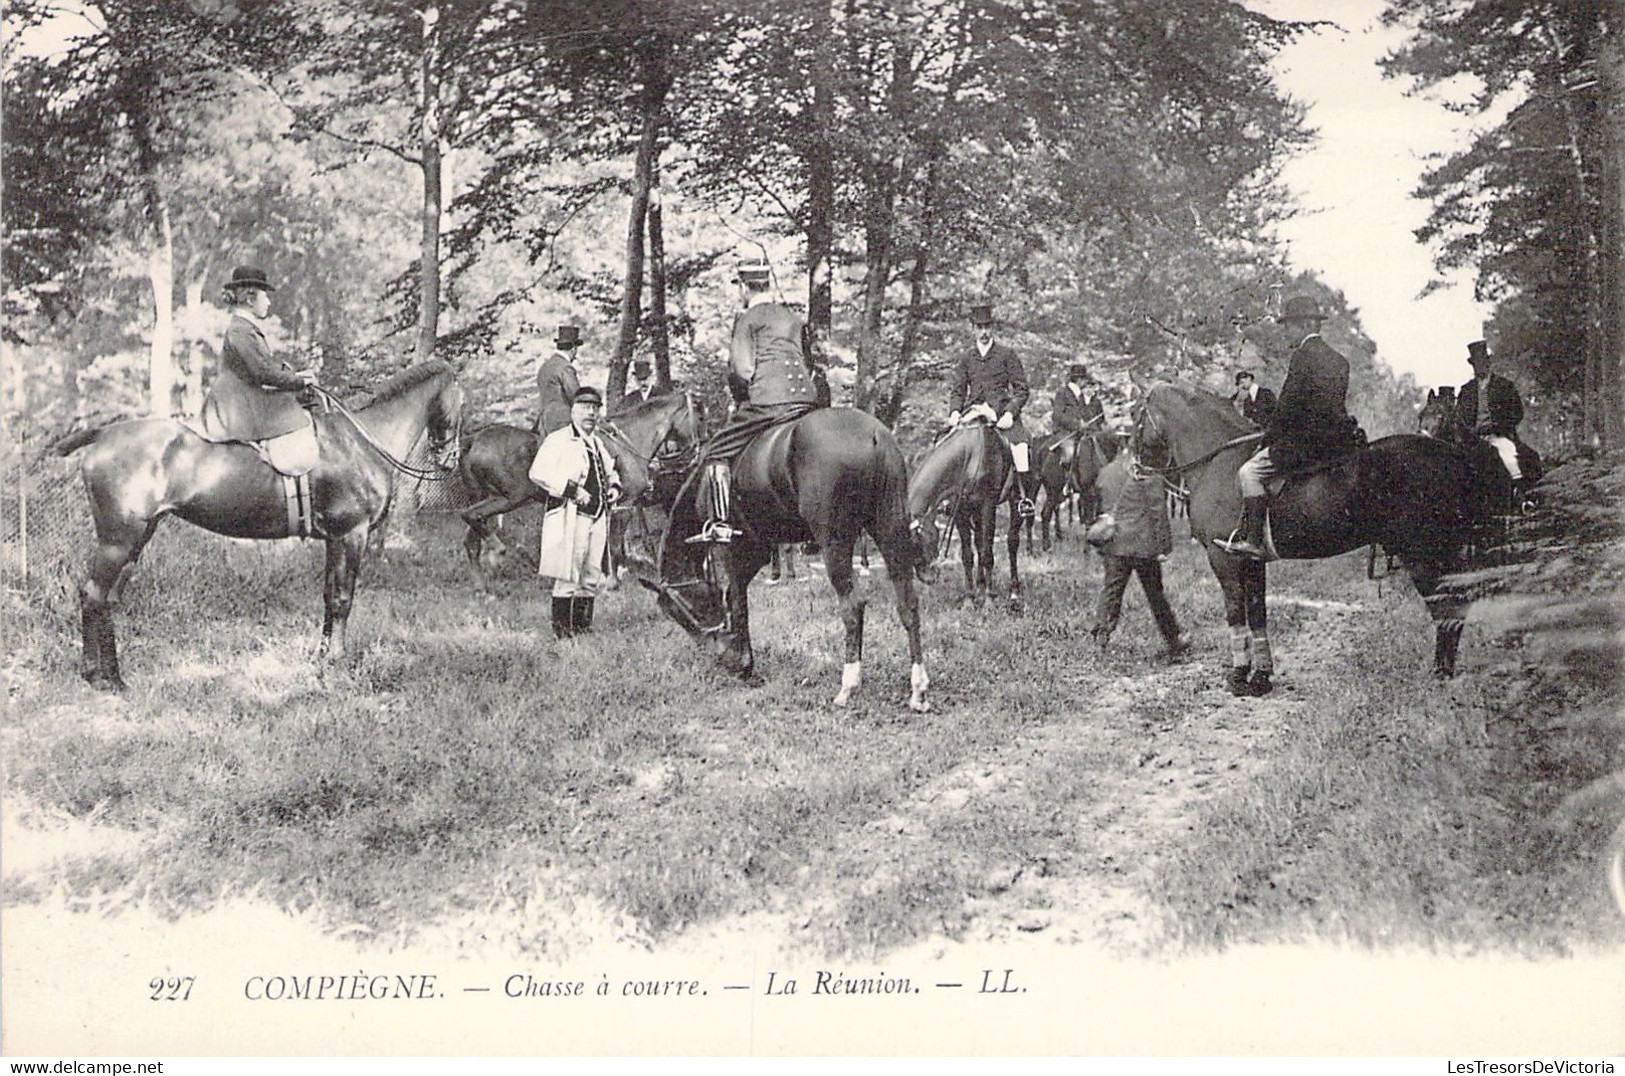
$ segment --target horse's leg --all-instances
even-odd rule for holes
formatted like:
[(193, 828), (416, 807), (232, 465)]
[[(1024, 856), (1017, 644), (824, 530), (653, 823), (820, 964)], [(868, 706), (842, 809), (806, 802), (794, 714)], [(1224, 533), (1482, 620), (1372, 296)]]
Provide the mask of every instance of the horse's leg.
[(969, 510), (965, 510), (952, 522), (958, 531), (961, 558), (965, 576), (966, 596), (971, 602), (976, 603), (976, 557), (977, 541), (973, 528)]
[(1206, 548), (1210, 565), (1221, 587), (1224, 599), (1227, 626), (1229, 630), (1231, 661), (1228, 680), (1231, 695), (1244, 696), (1250, 693), (1248, 680), (1251, 668), (1247, 611), (1242, 559), (1209, 545)]
[(97, 546), (92, 556), (88, 577), (80, 588), (82, 644), (84, 648), (81, 670), (86, 681), (101, 689), (124, 690), (111, 611), (121, 599), (123, 588), (140, 554), (156, 529), (159, 519), (103, 518), (96, 520)]
[(1246, 557), (1243, 566), (1246, 595), (1247, 622), (1250, 635), (1252, 674), (1248, 685), (1249, 693), (1256, 696), (1268, 694), (1272, 689), (1273, 659), (1267, 631), (1267, 566), (1265, 561)]
[[(465, 537), (465, 550), (474, 568), (479, 569), (484, 538), (495, 537), (508, 548), (513, 548), (502, 534), (488, 525), (489, 519), (515, 510), (527, 503), (531, 498), (527, 492), (521, 495), (506, 496), (499, 494), (488, 496), (464, 511), (461, 516), (469, 529)], [(382, 528), (380, 523), (374, 530)]]
[(334, 662), (345, 655), (347, 623), (351, 611), (361, 556), (367, 543), (368, 529), (362, 525), (343, 535), (328, 539), (325, 573), (323, 636), (319, 652)]
[[(820, 540), (833, 559), (826, 558), (830, 582), (837, 595), (845, 639), (845, 651), (840, 688), (832, 701), (836, 707), (848, 706), (851, 694), (861, 686), (864, 600), (855, 592), (852, 563), (856, 536), (826, 533)], [(890, 575), (891, 564), (889, 556), (887, 560)]]
[(924, 666), (918, 595), (914, 587), (912, 567), (914, 555), (912, 544), (905, 531), (898, 536), (884, 540), (878, 540), (895, 593), (899, 617), (907, 635), (911, 662), (909, 707), (919, 713), (931, 709), (925, 694), (930, 682)]
[(742, 679), (749, 679), (754, 673), (754, 658), (749, 621), (748, 587), (751, 581), (771, 557), (772, 544), (760, 545), (736, 541), (730, 545), (712, 545), (712, 553), (726, 559), (725, 576), (728, 582), (724, 597), (729, 635), (729, 648), (723, 656), (724, 663)]
[(1435, 626), (1435, 639), (1434, 676), (1447, 679), (1455, 674), (1460, 641), (1465, 623), (1464, 616), (1467, 603), (1464, 596), (1453, 589), (1440, 590), (1439, 583), (1447, 566), (1435, 559), (1418, 557), (1414, 559), (1401, 555), (1417, 591), (1426, 604)]
[[(1020, 613), (1022, 606), (1022, 587), (1018, 569), (1019, 551), (1021, 540), (1021, 529), (1017, 526), (1011, 526), (1007, 541), (1007, 554), (1009, 566), (1010, 584), (1008, 603), (1010, 611)], [(1012, 516), (1020, 517), (1012, 508)], [(1030, 543), (1030, 519), (1029, 522), (1029, 545)]]

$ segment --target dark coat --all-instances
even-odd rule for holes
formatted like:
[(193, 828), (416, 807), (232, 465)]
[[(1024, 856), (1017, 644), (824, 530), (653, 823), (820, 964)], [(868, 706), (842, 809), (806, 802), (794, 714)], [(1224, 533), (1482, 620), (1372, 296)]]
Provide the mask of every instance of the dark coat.
[(995, 342), (984, 359), (974, 344), (957, 363), (955, 381), (949, 397), (951, 410), (961, 412), (973, 404), (987, 403), (999, 417), (1009, 412), (1014, 420), (1012, 428), (1002, 432), (1010, 444), (1024, 444), (1030, 439), (1020, 413), (1031, 395), (1022, 364), (1014, 351)]
[(740, 402), (762, 407), (790, 404), (815, 404), (817, 396), (810, 363), (804, 348), (804, 320), (783, 304), (768, 301), (755, 303), (735, 319), (730, 345), (729, 379)]
[(1271, 449), (1270, 459), (1280, 468), (1290, 469), (1337, 455), (1354, 447), (1353, 428), (1345, 408), (1350, 374), (1347, 360), (1316, 334), (1309, 335), (1292, 353), (1288, 372), (1275, 410), (1263, 432), (1262, 446)]
[(1507, 378), (1491, 373), (1484, 382), (1483, 394), (1485, 407), (1479, 408), (1481, 380), (1476, 377), (1461, 387), (1458, 394), (1455, 415), (1458, 440), (1466, 444), (1476, 436), (1499, 436), (1516, 440), (1516, 430), (1523, 417), (1523, 406), (1521, 395), (1514, 384)]
[(1137, 478), (1130, 476), (1127, 453), (1121, 453), (1101, 470), (1095, 481), (1103, 511), (1112, 515), (1116, 524), (1114, 536), (1099, 549), (1102, 555), (1141, 558), (1155, 558), (1173, 552), (1172, 530), (1168, 515), (1163, 481), (1159, 475), (1148, 472)]
[(553, 432), (570, 425), (574, 394), (581, 385), (570, 355), (563, 352), (556, 352), (539, 367), (537, 376), (540, 410), (536, 431), (544, 438)]
[(1260, 428), (1268, 427), (1277, 407), (1277, 399), (1274, 393), (1266, 387), (1258, 386), (1256, 395), (1243, 395), (1242, 400), (1242, 415)]
[(1090, 424), (1100, 426), (1104, 418), (1103, 406), (1097, 396), (1080, 397), (1072, 388), (1069, 383), (1058, 389), (1053, 400), (1051, 424), (1053, 432), (1077, 432)]
[(303, 428), (311, 420), (294, 395), (304, 385), (295, 374), (274, 367), (271, 353), (261, 329), (253, 322), (241, 316), (231, 317), (221, 350), (218, 367), (203, 409), (203, 428), (212, 435), (247, 440), (264, 440)]

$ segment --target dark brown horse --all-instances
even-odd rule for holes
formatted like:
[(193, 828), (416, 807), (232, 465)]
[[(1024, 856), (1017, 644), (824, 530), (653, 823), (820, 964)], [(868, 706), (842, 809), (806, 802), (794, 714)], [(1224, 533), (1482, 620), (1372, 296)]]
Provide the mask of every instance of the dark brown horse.
[[(289, 536), (283, 482), (250, 445), (212, 442), (170, 418), (122, 421), (66, 438), (54, 447), (61, 456), (87, 446), (80, 468), (90, 502), (97, 543), (80, 595), (83, 642), (82, 675), (98, 687), (122, 689), (112, 611), (130, 571), (162, 518), (171, 515), (224, 536), (275, 540)], [(435, 454), (455, 450), (463, 394), (450, 367), (433, 360), (403, 372), (378, 389), (372, 403), (353, 412), (341, 407), (315, 418), (321, 458), (309, 477), (313, 507), (313, 534), (327, 542), (322, 650), (332, 660), (342, 657), (359, 566), (369, 530), (383, 520), (391, 504), (393, 472), (399, 468), (426, 431)]]
[(1019, 610), (1022, 598), (1018, 562), (1021, 529), (1016, 508), (1017, 490), (1010, 453), (990, 424), (965, 424), (950, 432), (919, 459), (908, 485), (908, 514), (919, 536), (923, 570), (930, 567), (943, 551), (947, 535), (937, 524), (937, 512), (947, 505), (949, 526), (958, 528), (968, 599), (979, 606), (992, 590), (995, 533), (999, 504), (1009, 503), (1011, 523), (1006, 540), (1010, 573), (1009, 606)]
[[(1279, 556), (1292, 559), (1323, 559), (1376, 542), (1402, 560), (1435, 621), (1435, 673), (1448, 676), (1454, 672), (1466, 599), (1439, 586), (1443, 576), (1462, 567), (1475, 518), (1492, 507), (1503, 493), (1493, 476), (1451, 445), (1416, 434), (1385, 437), (1340, 460), (1291, 478), (1270, 505), (1270, 538)], [(1202, 543), (1222, 588), (1231, 635), (1230, 689), (1237, 695), (1258, 695), (1270, 691), (1273, 663), (1267, 631), (1265, 562), (1226, 553), (1214, 543), (1233, 533), (1241, 513), (1235, 471), (1257, 447), (1259, 432), (1222, 397), (1160, 383), (1147, 391), (1133, 427), (1136, 455), (1155, 470), (1181, 478), (1188, 489), (1192, 536)]]
[[(542, 490), (529, 480), (529, 470), (537, 454), (539, 438), (534, 431), (498, 423), (476, 431), (465, 437), (459, 468), (465, 488), (480, 499), (461, 514), (468, 527), (464, 545), (469, 561), (478, 568), (485, 538), (495, 537), (507, 544), (500, 531), (489, 524), (490, 519), (544, 498)], [(598, 432), (615, 459), (622, 481), (622, 503), (636, 508), (656, 485), (657, 467), (671, 465), (656, 454), (669, 439), (681, 448), (691, 448), (698, 439), (699, 414), (689, 393), (654, 396), (600, 424)]]
[(861, 533), (870, 534), (884, 556), (910, 650), (910, 708), (928, 709), (919, 612), (912, 571), (916, 556), (907, 507), (907, 468), (891, 431), (867, 413), (855, 410), (820, 408), (761, 434), (734, 462), (730, 518), (741, 532), (727, 545), (690, 544), (685, 540), (702, 528), (694, 497), (700, 475), (693, 473), (678, 496), (662, 538), (656, 573), (639, 580), (659, 595), (659, 606), (698, 640), (708, 644), (727, 668), (745, 678), (754, 673), (747, 590), (750, 582), (769, 561), (776, 543), (815, 541), (821, 547), (830, 581), (838, 596), (845, 633), (845, 663), (835, 704), (844, 707), (860, 684), (865, 602), (853, 591), (853, 549)]

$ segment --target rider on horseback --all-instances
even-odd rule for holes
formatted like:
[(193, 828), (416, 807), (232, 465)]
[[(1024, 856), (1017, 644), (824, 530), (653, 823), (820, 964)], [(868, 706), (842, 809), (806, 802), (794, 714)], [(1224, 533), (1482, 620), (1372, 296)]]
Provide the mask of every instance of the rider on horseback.
[(1084, 363), (1074, 363), (1068, 367), (1066, 384), (1056, 392), (1053, 402), (1051, 423), (1053, 432), (1077, 433), (1104, 423), (1104, 410), (1098, 394), (1084, 395), (1095, 383)]
[(728, 378), (730, 391), (739, 405), (725, 426), (705, 445), (700, 462), (706, 467), (706, 481), (700, 490), (707, 519), (700, 533), (688, 538), (688, 542), (730, 543), (736, 532), (728, 521), (732, 461), (764, 430), (796, 418), (813, 409), (817, 398), (809, 359), (805, 349), (804, 321), (796, 312), (770, 298), (771, 268), (765, 261), (741, 263), (736, 274), (744, 294), (746, 309), (735, 320), (731, 339)]
[(275, 366), (262, 326), (269, 313), (272, 287), (262, 269), (239, 265), (222, 290), (232, 314), (221, 349), (218, 368), (203, 408), (203, 426), (211, 438), (251, 441), (264, 441), (309, 428), (312, 422), (296, 395), (316, 383), (316, 374), (309, 368), (292, 372)]
[(970, 319), (976, 330), (976, 350), (961, 357), (956, 368), (956, 379), (950, 394), (950, 425), (955, 425), (975, 411), (992, 410), (995, 424), (1009, 444), (1020, 489), (1018, 514), (1026, 519), (1034, 516), (1033, 479), (1030, 469), (1029, 436), (1021, 419), (1021, 412), (1029, 397), (1029, 389), (1022, 363), (1012, 350), (994, 341), (992, 305), (972, 306)]
[(1513, 482), (1515, 491), (1521, 486), (1524, 477), (1519, 458), (1517, 427), (1523, 418), (1523, 405), (1520, 393), (1510, 380), (1491, 371), (1491, 359), (1485, 341), (1480, 340), (1468, 344), (1469, 362), (1475, 376), (1459, 389), (1454, 412), (1452, 437), (1459, 445), (1470, 446), (1480, 437), (1495, 449)]
[(1260, 559), (1265, 559), (1264, 528), (1267, 499), (1266, 480), (1278, 473), (1289, 471), (1340, 454), (1353, 446), (1352, 423), (1345, 410), (1350, 371), (1348, 361), (1325, 342), (1318, 331), (1324, 316), (1312, 296), (1294, 296), (1286, 301), (1280, 321), (1293, 337), (1298, 338), (1274, 414), (1264, 430), (1260, 449), (1238, 469), (1237, 477), (1243, 498), (1242, 526), (1228, 539), (1218, 539), (1215, 544), (1229, 553)]

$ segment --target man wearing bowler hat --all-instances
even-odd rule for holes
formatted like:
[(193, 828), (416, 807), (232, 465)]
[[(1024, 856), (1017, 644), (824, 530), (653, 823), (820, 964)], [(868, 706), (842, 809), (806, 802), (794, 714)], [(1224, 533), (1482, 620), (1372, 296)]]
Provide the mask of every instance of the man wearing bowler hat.
[(1351, 423), (1345, 407), (1350, 374), (1348, 361), (1325, 342), (1318, 331), (1325, 316), (1311, 296), (1293, 296), (1286, 301), (1280, 322), (1296, 342), (1275, 410), (1263, 432), (1260, 449), (1238, 469), (1238, 482), (1243, 498), (1242, 525), (1229, 539), (1217, 539), (1215, 545), (1231, 553), (1264, 560), (1264, 526), (1267, 501), (1266, 480), (1279, 472), (1294, 470), (1354, 448)]
[(1097, 393), (1093, 392), (1096, 383), (1084, 363), (1073, 363), (1068, 367), (1066, 383), (1056, 392), (1052, 404), (1051, 426), (1054, 433), (1076, 433), (1089, 431), (1101, 427), (1104, 422), (1104, 409)]
[(311, 418), (301, 405), (296, 393), (316, 383), (315, 372), (307, 368), (295, 371), (280, 368), (273, 359), (261, 325), (269, 315), (271, 293), (275, 290), (261, 268), (239, 265), (223, 288), (224, 299), (232, 314), (220, 352), (218, 367), (203, 407), (203, 428), (210, 437), (261, 442), (311, 427)]
[(1034, 477), (1030, 471), (1029, 435), (1021, 419), (1021, 411), (1029, 397), (1029, 388), (1022, 363), (1012, 350), (995, 341), (992, 305), (980, 304), (971, 307), (970, 319), (975, 329), (975, 349), (962, 354), (956, 368), (956, 376), (950, 395), (950, 425), (956, 425), (978, 411), (989, 416), (1010, 445), (1020, 491), (1018, 514), (1026, 519), (1034, 516), (1033, 493)]
[(588, 385), (573, 392), (570, 422), (543, 439), (529, 472), (529, 478), (547, 494), (537, 574), (552, 579), (552, 628), (559, 639), (590, 631), (609, 529), (609, 510), (620, 497), (621, 483), (613, 457), (596, 434), (603, 403), (602, 392)]
[(537, 380), (540, 403), (540, 412), (535, 430), (541, 438), (570, 425), (574, 395), (580, 387), (578, 374), (574, 364), (574, 354), (581, 342), (579, 327), (566, 324), (557, 329), (555, 340), (555, 351), (538, 369)]
[(1469, 362), (1475, 376), (1459, 389), (1454, 415), (1454, 439), (1463, 446), (1472, 445), (1474, 438), (1482, 438), (1496, 450), (1515, 484), (1522, 482), (1523, 474), (1518, 458), (1517, 428), (1523, 418), (1523, 405), (1520, 393), (1510, 380), (1491, 371), (1491, 360), (1486, 341), (1480, 340), (1468, 344)]
[(647, 401), (654, 393), (655, 386), (650, 360), (640, 356), (631, 363), (626, 393), (614, 409), (615, 412), (625, 411)]
[(1267, 427), (1277, 405), (1277, 399), (1272, 391), (1258, 384), (1251, 371), (1243, 370), (1235, 374), (1236, 387), (1233, 399), (1241, 415), (1261, 428)]

